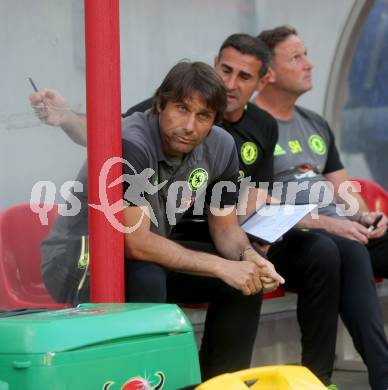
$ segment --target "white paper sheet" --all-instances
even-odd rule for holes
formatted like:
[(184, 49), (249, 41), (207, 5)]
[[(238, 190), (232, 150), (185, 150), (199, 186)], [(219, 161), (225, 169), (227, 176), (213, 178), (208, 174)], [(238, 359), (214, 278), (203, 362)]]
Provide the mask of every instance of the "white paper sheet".
[(281, 204), (271, 205), (266, 205), (261, 208), (241, 225), (242, 229), (247, 233), (265, 242), (271, 243), (275, 242), (285, 233), (289, 230), (307, 214), (318, 206), (315, 204), (293, 205)]

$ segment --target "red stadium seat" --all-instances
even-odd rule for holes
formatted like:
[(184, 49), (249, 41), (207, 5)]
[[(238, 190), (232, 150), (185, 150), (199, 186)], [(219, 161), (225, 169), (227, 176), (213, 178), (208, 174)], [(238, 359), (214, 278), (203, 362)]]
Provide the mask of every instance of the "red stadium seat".
[(371, 211), (381, 211), (388, 215), (388, 193), (378, 184), (370, 180), (357, 178), (351, 180), (356, 181), (361, 184), (361, 190), (360, 194), (368, 207)]
[(48, 236), (51, 226), (57, 215), (57, 206), (54, 206), (52, 210), (48, 213), (48, 226), (42, 225), (38, 215), (30, 210), (30, 204), (20, 204), (9, 208), (0, 213), (0, 310), (12, 310), (24, 308), (34, 308), (60, 309), (68, 306), (54, 301), (49, 294), (46, 289), (41, 276), (40, 267), (41, 256), (40, 253), (40, 243)]
[(266, 293), (263, 294), (263, 298), (266, 299), (276, 298), (285, 296), (285, 291), (283, 287), (281, 286), (279, 286), (276, 290), (272, 292)]

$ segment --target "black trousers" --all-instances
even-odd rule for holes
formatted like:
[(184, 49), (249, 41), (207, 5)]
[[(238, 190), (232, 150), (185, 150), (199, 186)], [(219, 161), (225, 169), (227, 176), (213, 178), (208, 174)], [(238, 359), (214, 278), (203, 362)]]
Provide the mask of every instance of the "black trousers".
[(372, 240), (368, 243), (367, 247), (370, 255), (373, 270), (375, 277), (379, 277), (383, 278), (388, 279), (388, 231), (384, 236), (378, 239)]
[(350, 240), (321, 231), (306, 231), (294, 230), (287, 233), (280, 242), (272, 246), (268, 255), (278, 271), (286, 280), (286, 287), (298, 293), (297, 315), (302, 335), (302, 364), (311, 369), (325, 384), (329, 384), (333, 368), (337, 327), (337, 318), (339, 313), (353, 340), (355, 346), (368, 368), (370, 386), (375, 390), (386, 389), (388, 385), (388, 346), (383, 326), (383, 321), (373, 280), (372, 264), (374, 265), (375, 276), (388, 277), (388, 236), (370, 243), (367, 247), (355, 241)]
[[(249, 367), (258, 326), (262, 299), (261, 294), (250, 296), (245, 296), (237, 290), (229, 286), (220, 280), (215, 278), (197, 276), (169, 271), (154, 263), (131, 260), (126, 260), (126, 301), (130, 302), (209, 303), (207, 312), (203, 337), (199, 355), (202, 377), (205, 380), (225, 372), (232, 372)], [(214, 252), (214, 248), (211, 244), (195, 242), (178, 242), (191, 249), (209, 252)]]

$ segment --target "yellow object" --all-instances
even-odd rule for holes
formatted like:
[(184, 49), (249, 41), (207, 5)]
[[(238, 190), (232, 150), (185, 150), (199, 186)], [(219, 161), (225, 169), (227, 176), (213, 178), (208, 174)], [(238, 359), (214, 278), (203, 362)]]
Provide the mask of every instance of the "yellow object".
[(228, 374), (224, 374), (211, 379), (196, 387), (196, 390), (286, 390), (326, 390), (327, 388), (318, 380), (314, 374), (306, 368), (301, 366), (268, 366), (249, 369)]

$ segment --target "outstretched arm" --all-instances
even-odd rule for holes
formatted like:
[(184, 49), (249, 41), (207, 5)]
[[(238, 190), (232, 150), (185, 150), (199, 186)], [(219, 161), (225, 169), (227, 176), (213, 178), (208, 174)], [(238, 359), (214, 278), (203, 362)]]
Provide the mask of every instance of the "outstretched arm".
[(86, 115), (76, 113), (69, 109), (64, 98), (56, 91), (51, 89), (44, 88), (34, 93), (30, 97), (30, 102), (40, 120), (46, 124), (53, 126), (60, 126), (65, 133), (76, 143), (83, 146), (86, 145)]

